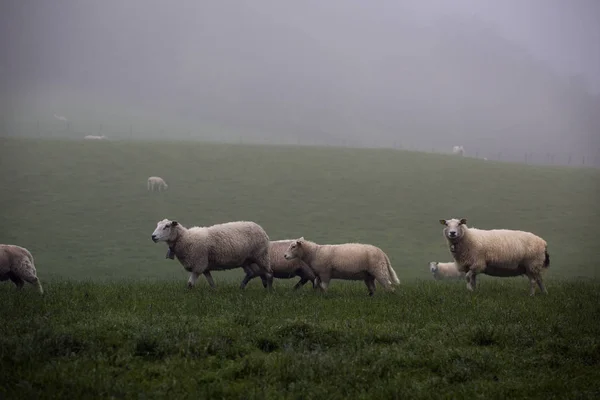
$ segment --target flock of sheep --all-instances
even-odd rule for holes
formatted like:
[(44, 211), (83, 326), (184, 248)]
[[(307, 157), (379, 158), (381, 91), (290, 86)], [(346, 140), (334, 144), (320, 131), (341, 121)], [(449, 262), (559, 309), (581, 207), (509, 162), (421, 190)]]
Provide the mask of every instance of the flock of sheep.
[[(155, 242), (165, 242), (168, 246), (167, 259), (177, 259), (186, 271), (190, 272), (188, 287), (193, 287), (200, 275), (204, 276), (210, 286), (216, 287), (210, 272), (240, 268), (246, 273), (239, 288), (244, 289), (250, 280), (259, 276), (265, 288), (272, 288), (274, 278), (289, 279), (297, 276), (301, 279), (293, 288), (298, 289), (311, 280), (313, 288), (327, 291), (331, 279), (354, 280), (363, 280), (371, 297), (375, 293), (375, 280), (386, 290), (393, 291), (400, 282), (386, 253), (379, 247), (365, 243), (319, 244), (302, 238), (271, 241), (268, 235), (260, 225), (251, 221), (230, 222), (204, 227), (187, 228), (176, 221), (164, 219), (159, 221), (150, 238)], [(548, 294), (542, 279), (542, 273), (549, 267), (550, 261), (546, 241), (533, 233), (523, 231), (502, 229), (485, 230), (467, 227), (465, 219), (441, 219), (440, 223), (444, 225), (443, 234), (453, 262), (430, 262), (429, 267), (435, 279), (452, 278), (466, 279), (468, 290), (474, 290), (478, 273), (499, 277), (527, 276), (530, 282), (530, 295), (534, 296), (537, 285), (542, 292)], [(17, 245), (0, 244), (0, 281), (12, 280), (20, 290), (26, 282), (37, 286), (39, 292), (43, 293), (31, 253), (26, 249)], [(166, 190), (168, 186), (162, 177), (148, 177), (147, 190)]]

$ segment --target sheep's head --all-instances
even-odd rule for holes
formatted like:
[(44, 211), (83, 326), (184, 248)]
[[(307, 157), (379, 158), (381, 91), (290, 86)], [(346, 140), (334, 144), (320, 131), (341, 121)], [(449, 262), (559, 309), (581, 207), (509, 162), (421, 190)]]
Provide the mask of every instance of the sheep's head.
[(177, 221), (173, 221), (166, 219), (162, 219), (164, 220), (158, 222), (156, 228), (152, 234), (151, 239), (156, 243), (160, 241), (169, 241), (175, 239), (176, 235), (176, 230), (175, 228), (179, 225)]
[(430, 272), (435, 273), (437, 272), (438, 268), (438, 262), (433, 262), (433, 261), (429, 263)]
[(304, 248), (303, 250), (304, 237), (300, 237), (302, 238), (292, 241), (290, 244), (288, 248), (284, 254), (284, 258), (287, 260), (291, 260), (297, 258), (301, 258), (303, 254)]
[(460, 219), (453, 219), (447, 220), (441, 219), (439, 220), (441, 224), (446, 226), (443, 231), (444, 235), (448, 240), (455, 241), (460, 239), (464, 234), (466, 228), (466, 224), (467, 220), (464, 218)]

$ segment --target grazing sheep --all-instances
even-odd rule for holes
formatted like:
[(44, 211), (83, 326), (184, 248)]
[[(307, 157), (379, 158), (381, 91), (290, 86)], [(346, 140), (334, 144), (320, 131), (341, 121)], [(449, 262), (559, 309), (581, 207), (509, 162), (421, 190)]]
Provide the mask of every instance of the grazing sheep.
[(271, 289), (273, 271), (270, 266), (269, 257), (269, 237), (261, 226), (253, 222), (243, 221), (231, 222), (205, 227), (192, 227), (187, 229), (176, 221), (165, 219), (159, 221), (151, 237), (154, 242), (166, 242), (185, 270), (191, 273), (188, 282), (188, 288), (194, 286), (200, 274), (204, 275), (211, 287), (215, 287), (210, 271), (231, 269), (240, 267), (245, 268), (254, 262), (265, 276)]
[(9, 279), (20, 289), (24, 286), (24, 281), (36, 286), (42, 295), (43, 289), (37, 275), (33, 257), (27, 249), (16, 245), (0, 244), (0, 281), (5, 281)]
[(463, 146), (454, 146), (452, 152), (457, 155), (464, 156), (465, 151), (464, 150)]
[[(299, 275), (300, 279), (293, 289), (298, 289), (309, 281), (313, 282), (313, 288), (317, 287), (315, 280), (316, 276), (309, 266), (299, 258), (287, 260), (284, 256), (284, 254), (293, 240), (280, 240), (276, 241), (271, 241), (269, 250), (270, 264), (273, 271), (273, 277), (279, 279), (289, 279)], [(241, 288), (245, 287), (249, 281), (260, 275), (264, 288), (268, 283), (257, 266), (253, 264), (246, 269), (246, 275), (241, 284)]]
[(107, 137), (103, 135), (99, 136), (93, 135), (87, 135), (83, 138), (86, 140), (106, 140), (107, 138)]
[(394, 291), (393, 285), (400, 283), (387, 255), (379, 248), (370, 244), (351, 243), (332, 245), (320, 245), (303, 238), (292, 241), (283, 256), (289, 260), (298, 258), (305, 262), (312, 269), (319, 279), (319, 286), (326, 292), (330, 279), (364, 280), (369, 292), (369, 297), (375, 293), (375, 279), (387, 290)]
[(543, 284), (542, 275), (543, 270), (549, 266), (550, 262), (546, 241), (530, 232), (503, 229), (485, 230), (467, 227), (465, 218), (461, 219), (439, 220), (441, 224), (445, 226), (443, 233), (459, 271), (464, 272), (467, 283), (467, 289), (474, 290), (476, 283), (476, 275), (480, 273), (492, 276), (507, 277), (526, 275), (530, 281), (530, 295), (534, 296), (536, 282), (542, 292), (547, 294), (547, 290)]
[(434, 279), (438, 280), (445, 279), (461, 279), (465, 277), (465, 273), (458, 270), (457, 266), (455, 262), (437, 262), (431, 261), (429, 265), (430, 270), (433, 275)]
[(147, 189), (150, 191), (154, 191), (155, 187), (156, 189), (157, 187), (158, 191), (167, 190), (168, 186), (166, 182), (165, 182), (163, 178), (155, 176), (152, 176), (148, 178), (147, 183)]

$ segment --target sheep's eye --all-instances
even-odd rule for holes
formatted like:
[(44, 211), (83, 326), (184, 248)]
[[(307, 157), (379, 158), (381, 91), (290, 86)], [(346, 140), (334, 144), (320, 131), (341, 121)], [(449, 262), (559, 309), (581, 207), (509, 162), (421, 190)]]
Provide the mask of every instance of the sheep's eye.
[(168, 227), (168, 226), (166, 226), (162, 228), (164, 229), (162, 230), (166, 230)]

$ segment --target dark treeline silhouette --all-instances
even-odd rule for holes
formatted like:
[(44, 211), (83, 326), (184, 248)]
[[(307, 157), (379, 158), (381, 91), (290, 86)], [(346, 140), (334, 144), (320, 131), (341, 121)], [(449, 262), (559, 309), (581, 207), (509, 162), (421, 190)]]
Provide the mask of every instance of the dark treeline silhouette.
[[(141, 1), (82, 4), (73, 0), (14, 2), (4, 5), (3, 52), (7, 57), (1, 66), (5, 79), (0, 88), (6, 126), (18, 116), (23, 120), (40, 120), (42, 99), (52, 98), (53, 91), (76, 93), (75, 99), (87, 98), (97, 121), (89, 134), (97, 134), (98, 124), (110, 125), (114, 112), (102, 117), (97, 104), (110, 103), (122, 108), (121, 118), (126, 120), (129, 105), (153, 115), (157, 121), (186, 120), (186, 129), (170, 130), (168, 121), (153, 133), (138, 129), (139, 137), (193, 137), (206, 126), (215, 127), (247, 141), (268, 141), (283, 137), (292, 142), (395, 147), (418, 149), (451, 149), (456, 143), (464, 146), (468, 154), (502, 154), (502, 158), (522, 161), (526, 152), (596, 156), (600, 149), (600, 96), (589, 93), (581, 77), (560, 76), (517, 44), (501, 36), (494, 27), (473, 17), (446, 16), (430, 24), (417, 21), (396, 4), (385, 2), (368, 8), (359, 2), (319, 2), (315, 0), (289, 5), (272, 0), (259, 3), (215, 1), (150, 4)], [(45, 116), (61, 111), (76, 123), (87, 119), (80, 100), (76, 104), (49, 102)], [(124, 137), (138, 121), (131, 115), (122, 129)], [(37, 115), (27, 116), (27, 106), (35, 102)]]

